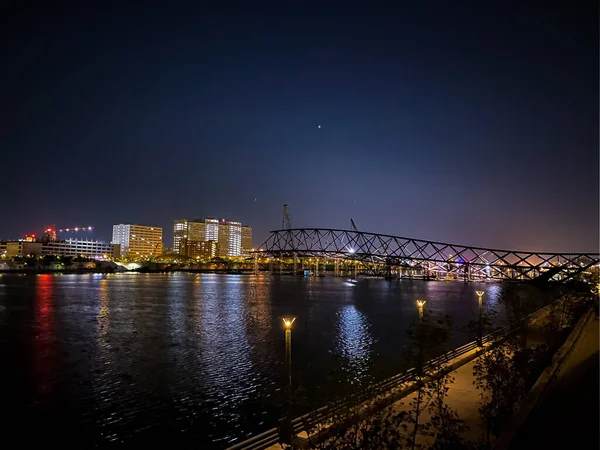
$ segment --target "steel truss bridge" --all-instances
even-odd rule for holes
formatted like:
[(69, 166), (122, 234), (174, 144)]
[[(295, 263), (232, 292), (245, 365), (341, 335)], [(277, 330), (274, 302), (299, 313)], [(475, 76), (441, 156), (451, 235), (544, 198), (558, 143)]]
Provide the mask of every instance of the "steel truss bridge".
[(405, 275), (428, 278), (446, 278), (470, 280), (549, 280), (566, 281), (597, 268), (600, 258), (599, 253), (546, 253), (491, 249), (459, 245), (351, 230), (312, 228), (293, 228), (270, 231), (270, 236), (260, 249), (260, 254), (267, 255), (283, 261), (292, 257), (295, 267), (297, 258), (322, 258), (322, 262), (335, 264), (353, 262), (361, 267), (362, 271), (372, 275), (389, 276)]

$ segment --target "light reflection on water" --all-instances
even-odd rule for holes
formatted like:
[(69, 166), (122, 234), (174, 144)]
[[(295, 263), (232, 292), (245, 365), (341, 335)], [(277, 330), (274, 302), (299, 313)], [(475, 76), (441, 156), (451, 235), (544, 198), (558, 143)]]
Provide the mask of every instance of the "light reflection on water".
[[(275, 426), (285, 407), (280, 389), (284, 378), (284, 336), (279, 317), (287, 313), (298, 316), (293, 332), (293, 380), (307, 392), (308, 407), (318, 406), (332, 389), (330, 373), (341, 369), (347, 382), (356, 382), (367, 375), (379, 378), (395, 374), (403, 366), (402, 349), (406, 342), (404, 331), (417, 316), (415, 299), (427, 299), (427, 308), (452, 316), (458, 330), (477, 314), (476, 290), (485, 290), (485, 308), (497, 308), (500, 286), (480, 283), (362, 280), (355, 285), (345, 285), (343, 279), (254, 276), (128, 273), (103, 275), (45, 275), (36, 277), (4, 276), (0, 279), (0, 362), (13, 370), (1, 372), (0, 382), (13, 386), (4, 405), (15, 412), (14, 420), (37, 426), (46, 443), (61, 442), (74, 425), (90, 446), (120, 441), (129, 445), (146, 444), (167, 438), (171, 444), (221, 448), (233, 440)], [(453, 344), (460, 345), (470, 338), (464, 332), (456, 331)]]
[(369, 324), (365, 316), (352, 305), (347, 305), (338, 311), (337, 316), (338, 321), (337, 328), (337, 332), (338, 336), (336, 340), (338, 350), (345, 363), (344, 370), (349, 372), (354, 380), (360, 380), (364, 374), (368, 371), (372, 349), (373, 339)]

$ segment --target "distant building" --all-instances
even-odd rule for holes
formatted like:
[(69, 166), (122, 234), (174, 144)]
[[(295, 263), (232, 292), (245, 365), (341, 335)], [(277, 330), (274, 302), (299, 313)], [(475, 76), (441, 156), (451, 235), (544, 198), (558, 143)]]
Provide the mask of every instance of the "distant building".
[(194, 258), (205, 259), (211, 259), (217, 256), (217, 242), (213, 240), (209, 241), (190, 241), (187, 245), (187, 255)]
[(248, 226), (241, 226), (241, 250), (242, 254), (247, 254), (253, 251), (252, 238), (252, 227)]
[(173, 253), (190, 256), (187, 250), (191, 242), (218, 241), (218, 219), (206, 218), (208, 219), (178, 219), (174, 221), (173, 234)]
[[(187, 219), (178, 219), (174, 220), (173, 233), (173, 253), (178, 254), (185, 254), (185, 241), (187, 241), (188, 233), (188, 223), (189, 223)], [(182, 240), (184, 241), (182, 246)]]
[(101, 260), (117, 258), (120, 256), (120, 245), (96, 241), (78, 240), (74, 240), (70, 239), (65, 241), (51, 241), (42, 245), (42, 255), (51, 255), (77, 257), (81, 256), (94, 259)]
[(21, 241), (16, 241), (12, 242), (6, 242), (6, 258), (27, 256), (30, 257), (37, 257), (42, 255), (42, 243)]
[[(252, 250), (252, 227), (242, 227), (241, 222), (234, 222), (223, 219), (205, 218), (203, 219), (178, 219), (174, 221), (174, 228), (173, 249), (174, 253), (188, 256), (205, 258), (217, 256), (225, 257), (234, 256), (239, 256)], [(215, 242), (216, 249), (213, 253), (212, 244), (201, 245), (202, 242)]]
[(241, 223), (239, 222), (226, 221), (222, 219), (218, 226), (218, 239), (217, 254), (221, 257), (232, 257), (241, 256)]
[(134, 258), (156, 256), (162, 254), (162, 228), (136, 224), (121, 224), (113, 226), (113, 234), (112, 243), (120, 245), (121, 256)]
[(207, 224), (202, 220), (194, 220), (188, 222), (188, 240), (191, 242), (196, 242), (207, 241), (206, 237), (207, 233), (206, 234)]
[(207, 241), (211, 240), (218, 241), (219, 235), (219, 220), (212, 218), (207, 218), (203, 220), (206, 225), (205, 228), (205, 240)]

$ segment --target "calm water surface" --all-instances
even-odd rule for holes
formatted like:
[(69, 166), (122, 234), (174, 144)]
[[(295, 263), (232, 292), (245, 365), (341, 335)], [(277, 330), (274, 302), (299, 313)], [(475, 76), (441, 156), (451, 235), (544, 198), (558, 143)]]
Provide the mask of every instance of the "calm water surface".
[[(70, 443), (92, 448), (164, 443), (182, 448), (223, 448), (235, 440), (275, 426), (283, 411), (284, 334), (279, 317), (287, 313), (298, 316), (293, 332), (293, 379), (302, 388), (304, 408), (321, 404), (347, 382), (367, 376), (382, 378), (392, 375), (403, 368), (402, 348), (406, 345), (406, 329), (417, 316), (415, 299), (427, 299), (426, 308), (453, 316), (456, 331), (477, 315), (476, 290), (485, 290), (486, 307), (496, 308), (500, 290), (499, 285), (455, 282), (361, 280), (355, 287), (338, 278), (297, 279), (292, 277), (233, 275), (159, 274), (126, 274), (0, 276), (0, 380), (5, 391), (2, 402), (7, 429), (19, 434), (22, 443)], [(465, 332), (455, 331), (452, 344), (459, 345), (470, 340)]]

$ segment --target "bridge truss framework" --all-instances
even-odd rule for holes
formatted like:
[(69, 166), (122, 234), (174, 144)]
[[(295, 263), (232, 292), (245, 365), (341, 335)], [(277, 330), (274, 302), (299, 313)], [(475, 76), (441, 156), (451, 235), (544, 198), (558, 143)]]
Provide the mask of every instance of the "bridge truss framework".
[(311, 228), (295, 228), (291, 229), (272, 230), (270, 236), (261, 247), (260, 252), (276, 258), (322, 258), (326, 260), (359, 262), (364, 270), (373, 275), (390, 275), (394, 273), (410, 273), (425, 277), (441, 277), (474, 280), (522, 280), (549, 279), (564, 281), (571, 279), (599, 265), (600, 257), (599, 253), (551, 253), (490, 249), (445, 243), (351, 230)]

